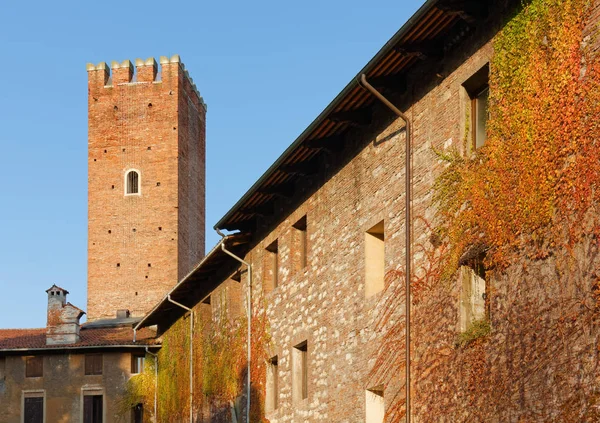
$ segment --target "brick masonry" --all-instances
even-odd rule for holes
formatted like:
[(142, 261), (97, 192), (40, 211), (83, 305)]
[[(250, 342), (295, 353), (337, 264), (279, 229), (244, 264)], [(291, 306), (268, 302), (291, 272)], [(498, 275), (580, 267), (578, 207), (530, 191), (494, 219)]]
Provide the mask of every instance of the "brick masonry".
[[(141, 316), (162, 298), (168, 290), (204, 256), (205, 197), (205, 119), (206, 107), (177, 55), (170, 59), (161, 58), (160, 75), (155, 59), (136, 60), (136, 72), (131, 62), (112, 63), (112, 76), (105, 64), (88, 65), (88, 140), (88, 320), (114, 317), (117, 309), (129, 309), (132, 316)], [(132, 168), (140, 173), (140, 195), (125, 195), (125, 173)]]

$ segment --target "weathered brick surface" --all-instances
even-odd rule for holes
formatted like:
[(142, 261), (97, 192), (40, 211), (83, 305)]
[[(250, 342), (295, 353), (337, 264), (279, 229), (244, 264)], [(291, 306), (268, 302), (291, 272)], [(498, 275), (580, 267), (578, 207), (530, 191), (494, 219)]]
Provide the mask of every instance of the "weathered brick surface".
[[(156, 69), (153, 61), (140, 64), (137, 69), (137, 81), (132, 81), (132, 69), (127, 64), (114, 67), (111, 81), (104, 69), (88, 69), (89, 150), (88, 157), (88, 320), (114, 316), (117, 309), (130, 309), (132, 316), (140, 316), (150, 309), (204, 254), (205, 132), (205, 106), (179, 61), (162, 60), (160, 80), (154, 79)], [(125, 172), (134, 168), (140, 172), (140, 195), (124, 195)]]

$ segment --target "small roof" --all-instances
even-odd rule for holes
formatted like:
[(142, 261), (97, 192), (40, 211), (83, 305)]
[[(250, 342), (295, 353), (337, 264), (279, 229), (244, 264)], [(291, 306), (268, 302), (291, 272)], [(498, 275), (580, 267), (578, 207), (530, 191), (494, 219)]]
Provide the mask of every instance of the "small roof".
[(66, 289), (60, 287), (55, 284), (53, 284), (50, 288), (45, 291), (47, 293), (52, 290), (57, 289), (62, 291), (66, 294), (70, 294), (69, 293)]
[(5, 352), (45, 350), (76, 349), (80, 349), (104, 347), (108, 348), (121, 347), (131, 347), (160, 346), (156, 338), (156, 332), (148, 328), (138, 331), (135, 344), (133, 341), (133, 329), (131, 326), (117, 327), (87, 328), (84, 324), (80, 331), (80, 342), (72, 344), (46, 345), (46, 328), (24, 329), (0, 329), (0, 355)]
[(169, 296), (175, 301), (191, 308), (212, 292), (221, 282), (226, 277), (241, 264), (222, 250), (222, 245), (225, 245), (227, 250), (232, 252), (239, 257), (243, 257), (248, 249), (250, 238), (247, 234), (236, 233), (225, 237), (202, 259), (198, 265), (175, 286), (164, 297), (138, 324), (135, 328), (142, 328), (158, 324), (163, 325), (162, 329), (169, 326), (188, 311), (168, 301)]

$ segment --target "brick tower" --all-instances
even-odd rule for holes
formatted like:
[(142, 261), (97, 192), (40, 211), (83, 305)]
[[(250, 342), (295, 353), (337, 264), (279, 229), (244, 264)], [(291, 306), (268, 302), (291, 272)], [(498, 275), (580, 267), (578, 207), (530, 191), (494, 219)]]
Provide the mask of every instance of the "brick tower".
[(177, 281), (191, 270), (204, 254), (205, 242), (205, 124), (206, 106), (179, 58), (176, 54), (172, 58), (160, 57), (160, 74), (154, 58), (135, 61), (135, 68), (129, 60), (112, 63), (112, 75), (105, 63), (87, 65), (88, 77), (88, 320), (116, 317), (116, 310), (128, 309), (133, 317), (142, 315), (158, 302)]

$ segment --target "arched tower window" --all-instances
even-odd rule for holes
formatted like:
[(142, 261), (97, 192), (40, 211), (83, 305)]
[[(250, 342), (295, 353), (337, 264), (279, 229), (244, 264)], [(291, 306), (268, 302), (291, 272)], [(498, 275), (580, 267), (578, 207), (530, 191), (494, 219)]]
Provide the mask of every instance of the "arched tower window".
[(140, 194), (140, 181), (139, 172), (136, 170), (130, 170), (126, 173), (125, 182), (125, 188), (126, 186), (125, 195)]

